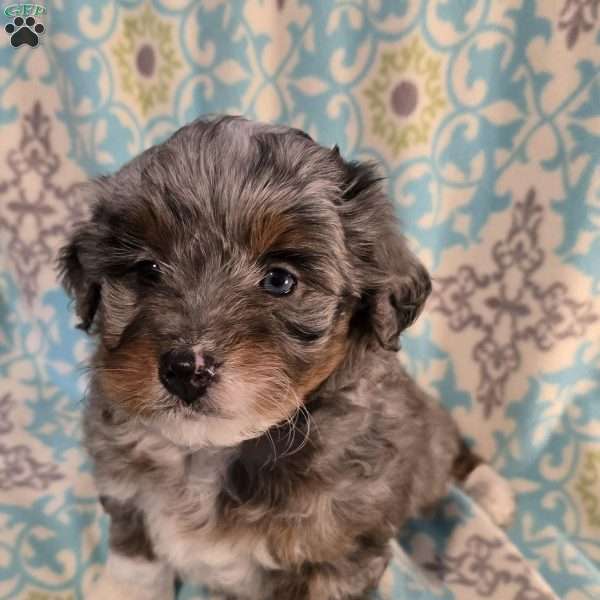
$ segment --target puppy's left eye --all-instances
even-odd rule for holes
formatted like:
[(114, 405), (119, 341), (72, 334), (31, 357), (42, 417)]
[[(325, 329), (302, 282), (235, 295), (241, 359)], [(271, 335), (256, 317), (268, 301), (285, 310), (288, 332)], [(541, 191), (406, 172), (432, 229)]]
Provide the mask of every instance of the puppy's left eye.
[(261, 286), (269, 293), (273, 295), (280, 296), (286, 295), (292, 292), (296, 285), (297, 281), (295, 276), (290, 272), (282, 268), (273, 268), (266, 275), (261, 282)]
[(161, 272), (158, 262), (150, 260), (144, 260), (134, 264), (134, 270), (139, 282), (147, 285), (157, 283), (160, 279)]

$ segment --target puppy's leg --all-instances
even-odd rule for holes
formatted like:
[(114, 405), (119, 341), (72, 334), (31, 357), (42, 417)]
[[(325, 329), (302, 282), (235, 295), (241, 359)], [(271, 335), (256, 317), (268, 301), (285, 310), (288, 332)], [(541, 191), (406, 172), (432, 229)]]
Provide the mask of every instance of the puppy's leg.
[(143, 559), (126, 557), (111, 550), (103, 572), (100, 577), (95, 583), (90, 593), (86, 595), (86, 600), (174, 600), (174, 580), (172, 571), (165, 565), (159, 562), (150, 562)]
[(390, 548), (388, 546), (378, 551), (371, 551), (367, 553), (355, 553), (350, 557), (340, 557), (339, 561), (318, 563), (304, 563), (293, 571), (279, 572), (273, 572), (272, 591), (269, 600), (370, 600), (389, 562), (391, 555)]
[(497, 525), (504, 527), (510, 526), (516, 509), (515, 495), (507, 480), (479, 457), (461, 440), (459, 450), (453, 464), (452, 475), (455, 480), (475, 502), (483, 508)]
[(101, 497), (101, 503), (111, 518), (109, 549), (109, 556), (103, 572), (95, 584), (90, 594), (86, 595), (86, 600), (174, 600), (174, 574), (170, 568), (156, 559), (146, 532), (143, 514), (136, 508), (107, 497)]
[(489, 465), (471, 451), (462, 438), (454, 421), (449, 413), (432, 400), (428, 405), (428, 414), (427, 421), (429, 426), (428, 445), (428, 453), (423, 453), (417, 472), (424, 475), (416, 478), (415, 487), (415, 495), (418, 509), (434, 505), (445, 495), (449, 481), (453, 480), (486, 511), (497, 525), (505, 527), (511, 523), (515, 509), (515, 497), (507, 481)]

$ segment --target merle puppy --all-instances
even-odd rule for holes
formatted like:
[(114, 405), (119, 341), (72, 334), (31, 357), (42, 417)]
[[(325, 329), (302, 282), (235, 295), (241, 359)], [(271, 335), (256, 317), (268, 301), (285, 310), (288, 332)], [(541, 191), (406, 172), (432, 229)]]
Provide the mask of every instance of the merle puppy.
[(392, 206), (372, 165), (344, 161), (337, 148), (325, 149), (299, 130), (224, 117), (186, 125), (163, 144), (150, 148), (115, 174), (90, 183), (91, 218), (77, 227), (60, 257), (63, 283), (73, 297), (82, 328), (98, 337), (85, 416), (85, 437), (103, 506), (111, 517), (109, 561), (91, 597), (106, 600), (165, 600), (173, 597), (175, 577), (198, 581), (240, 600), (345, 600), (369, 598), (390, 558), (389, 544), (405, 520), (442, 498), (452, 478), (480, 490), (496, 487), (487, 497), (498, 521), (505, 521), (513, 510), (512, 497), (504, 482), (466, 449), (452, 420), (406, 374), (397, 359), (399, 333), (416, 319), (431, 289), (429, 276), (400, 235)]

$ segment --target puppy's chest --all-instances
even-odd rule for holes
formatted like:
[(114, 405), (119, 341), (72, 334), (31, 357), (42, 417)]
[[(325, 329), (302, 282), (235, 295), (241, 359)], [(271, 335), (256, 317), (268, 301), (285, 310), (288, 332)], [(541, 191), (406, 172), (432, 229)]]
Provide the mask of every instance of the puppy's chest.
[(156, 553), (179, 571), (184, 578), (232, 591), (255, 586), (260, 589), (263, 569), (276, 567), (267, 550), (266, 542), (258, 530), (225, 529), (219, 513), (219, 498), (222, 486), (222, 475), (225, 465), (213, 457), (200, 455), (191, 459), (175, 480), (172, 472), (168, 485), (146, 489), (141, 498), (149, 531)]

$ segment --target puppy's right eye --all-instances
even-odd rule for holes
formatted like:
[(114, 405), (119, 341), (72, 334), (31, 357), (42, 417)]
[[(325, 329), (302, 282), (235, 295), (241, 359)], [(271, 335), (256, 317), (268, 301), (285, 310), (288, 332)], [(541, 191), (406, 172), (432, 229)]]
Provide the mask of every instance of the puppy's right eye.
[(277, 296), (282, 296), (290, 294), (295, 288), (297, 281), (295, 276), (290, 272), (282, 268), (272, 268), (260, 283), (263, 289), (272, 295)]
[(143, 260), (135, 264), (134, 268), (138, 281), (143, 284), (149, 285), (157, 283), (160, 279), (161, 273), (159, 263), (151, 260)]

